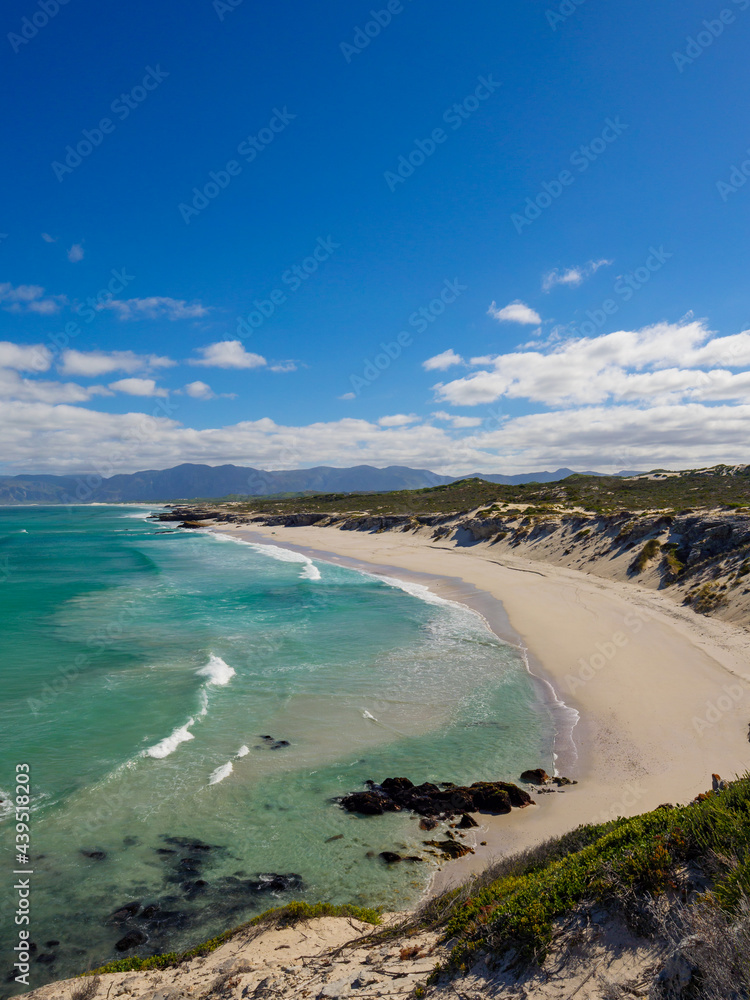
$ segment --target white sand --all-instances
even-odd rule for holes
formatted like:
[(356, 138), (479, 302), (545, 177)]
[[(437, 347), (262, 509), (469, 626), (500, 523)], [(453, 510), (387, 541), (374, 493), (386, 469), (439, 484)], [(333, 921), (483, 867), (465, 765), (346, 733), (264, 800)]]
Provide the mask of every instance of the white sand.
[(700, 615), (672, 603), (665, 594), (544, 563), (510, 556), (482, 543), (466, 548), (401, 531), (371, 532), (342, 531), (334, 527), (249, 528), (221, 526), (222, 531), (302, 549), (310, 556), (339, 562), (352, 560), (371, 568), (432, 576), (420, 580), (442, 596), (465, 601), (466, 590), (457, 579), (501, 600), (511, 625), (561, 700), (581, 713), (574, 735), (578, 759), (561, 749), (560, 770), (580, 784), (563, 792), (538, 796), (538, 806), (490, 820), (477, 839), (488, 841), (476, 854), (447, 866), (435, 882), (438, 887), (485, 867), (490, 860), (585, 823), (641, 813), (666, 802), (685, 803), (710, 787), (712, 772), (728, 779), (747, 770), (750, 759), (750, 632)]

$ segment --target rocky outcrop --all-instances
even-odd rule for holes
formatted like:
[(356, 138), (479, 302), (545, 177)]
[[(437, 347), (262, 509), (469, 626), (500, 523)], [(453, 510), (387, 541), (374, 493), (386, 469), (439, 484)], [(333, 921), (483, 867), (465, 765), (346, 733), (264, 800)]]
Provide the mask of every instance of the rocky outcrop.
[(416, 786), (407, 778), (399, 777), (386, 779), (379, 785), (368, 781), (368, 791), (355, 792), (345, 796), (340, 800), (341, 807), (347, 811), (367, 815), (381, 815), (387, 812), (408, 811), (433, 819), (447, 819), (459, 814), (467, 816), (473, 812), (485, 812), (495, 814), (509, 813), (512, 807), (523, 808), (534, 803), (530, 795), (514, 784), (503, 782), (477, 782), (468, 787), (445, 783), (438, 785), (427, 782)]

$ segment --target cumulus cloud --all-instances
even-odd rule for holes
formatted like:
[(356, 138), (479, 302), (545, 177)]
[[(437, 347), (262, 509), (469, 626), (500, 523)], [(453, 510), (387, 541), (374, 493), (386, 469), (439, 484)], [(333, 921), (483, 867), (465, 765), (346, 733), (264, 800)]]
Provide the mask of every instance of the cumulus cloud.
[(116, 391), (135, 396), (150, 397), (166, 397), (168, 394), (167, 390), (158, 387), (154, 379), (146, 378), (131, 377), (122, 379), (109, 383), (109, 388)]
[(200, 303), (188, 303), (184, 300), (176, 300), (170, 297), (158, 296), (120, 300), (113, 299), (96, 306), (97, 310), (110, 310), (117, 314), (120, 320), (156, 319), (165, 318), (172, 321), (176, 320), (201, 318), (208, 315), (210, 309)]
[(43, 287), (35, 285), (21, 285), (14, 287), (11, 283), (3, 282), (0, 286), (0, 303), (5, 310), (14, 313), (30, 312), (42, 315), (52, 315), (58, 312), (67, 301), (64, 295), (46, 295)]
[(437, 411), (432, 413), (432, 418), (443, 422), (450, 423), (452, 427), (459, 429), (473, 428), (482, 425), (482, 418), (453, 415), (445, 411)]
[(52, 237), (49, 233), (44, 232), (41, 233), (41, 237), (44, 241), (48, 243), (52, 243), (56, 242), (56, 238)]
[(520, 300), (516, 300), (502, 308), (498, 308), (494, 300), (488, 310), (488, 314), (500, 322), (510, 322), (525, 325), (540, 325), (542, 321), (538, 313)]
[(448, 349), (440, 354), (427, 359), (422, 363), (422, 367), (427, 371), (434, 370), (445, 370), (450, 367), (464, 363), (463, 358), (452, 349)]
[(420, 418), (415, 414), (397, 414), (386, 416), (379, 418), (378, 423), (381, 427), (397, 427), (406, 426), (417, 422)]
[(52, 353), (45, 345), (20, 345), (3, 340), (0, 344), (0, 368), (9, 368), (21, 371), (40, 372), (48, 370), (52, 361)]
[(193, 398), (203, 400), (207, 400), (215, 398), (215, 394), (207, 383), (198, 380), (185, 385), (184, 389), (185, 393)]
[(83, 387), (75, 383), (21, 378), (17, 372), (7, 369), (0, 369), (0, 399), (8, 401), (22, 401), (55, 404), (67, 403), (72, 404), (89, 401), (93, 396), (108, 396), (113, 394), (103, 386)]
[(67, 258), (72, 263), (80, 262), (84, 257), (84, 251), (81, 244), (74, 244), (67, 252)]
[(563, 269), (556, 268), (543, 275), (542, 287), (545, 292), (549, 292), (554, 287), (560, 285), (568, 287), (578, 287), (589, 277), (596, 273), (601, 267), (613, 265), (613, 260), (602, 259), (597, 261), (592, 260), (584, 265)]
[(86, 352), (71, 349), (63, 352), (59, 368), (62, 374), (89, 377), (97, 377), (115, 372), (133, 373), (172, 366), (176, 363), (167, 357), (155, 355), (140, 355), (130, 351), (114, 351), (108, 352), (95, 350)]
[(251, 369), (266, 366), (268, 361), (260, 355), (246, 351), (241, 341), (237, 340), (228, 340), (207, 345), (198, 349), (199, 358), (190, 359), (188, 364), (224, 368)]
[(337, 397), (338, 399), (348, 401), (356, 399), (356, 393), (352, 392), (347, 392)]
[(566, 465), (575, 469), (678, 468), (747, 461), (747, 442), (750, 437), (750, 404), (730, 405), (683, 404), (654, 406), (583, 407), (573, 411), (536, 413), (509, 419), (491, 429), (472, 434), (422, 423), (392, 428), (353, 418), (304, 426), (284, 426), (266, 418), (222, 427), (194, 429), (167, 417), (140, 413), (111, 414), (80, 406), (0, 401), (0, 419), (5, 429), (4, 458), (7, 469), (60, 472), (98, 472), (103, 475), (173, 466), (176, 460), (216, 465), (228, 463), (278, 469), (315, 465), (401, 465), (431, 469), (444, 474), (461, 475), (473, 472), (521, 472)]
[(278, 362), (269, 367), (269, 371), (276, 373), (284, 373), (296, 371), (298, 367), (297, 363), (291, 359), (286, 361)]
[(489, 358), (473, 359), (473, 363), (484, 365), (484, 369), (462, 378), (435, 387), (437, 398), (458, 405), (475, 405), (492, 402), (502, 397), (524, 399), (549, 406), (566, 406), (629, 402), (671, 402), (721, 399), (742, 401), (750, 399), (750, 374), (731, 370), (750, 366), (750, 331), (731, 336), (715, 337), (702, 322), (695, 321), (684, 324), (662, 323), (636, 331), (620, 331), (594, 338), (581, 338), (564, 341), (546, 350), (524, 350)]

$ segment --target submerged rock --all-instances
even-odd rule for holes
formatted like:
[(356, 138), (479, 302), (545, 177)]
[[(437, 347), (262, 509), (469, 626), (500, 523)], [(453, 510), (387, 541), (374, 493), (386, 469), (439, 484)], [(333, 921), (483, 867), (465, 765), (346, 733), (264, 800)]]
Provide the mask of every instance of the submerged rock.
[(394, 852), (384, 851), (379, 854), (379, 858), (388, 864), (392, 864), (400, 862), (403, 860), (401, 856)]
[(103, 860), (107, 858), (106, 852), (99, 850), (92, 850), (81, 849), (80, 852), (83, 856), (93, 860)]
[(141, 910), (141, 904), (138, 902), (132, 902), (125, 904), (112, 913), (109, 919), (115, 922), (123, 922), (135, 916)]
[(121, 939), (115, 943), (115, 949), (119, 951), (127, 951), (135, 948), (147, 941), (147, 936), (142, 932), (138, 930), (132, 930)]

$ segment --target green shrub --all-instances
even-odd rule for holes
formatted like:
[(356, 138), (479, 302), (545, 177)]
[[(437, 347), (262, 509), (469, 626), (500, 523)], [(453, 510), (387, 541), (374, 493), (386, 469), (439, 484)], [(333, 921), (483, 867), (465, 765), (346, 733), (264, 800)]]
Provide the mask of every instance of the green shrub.
[(656, 539), (650, 539), (644, 546), (639, 554), (631, 565), (631, 569), (638, 574), (643, 571), (650, 561), (654, 559), (661, 549), (661, 543)]

